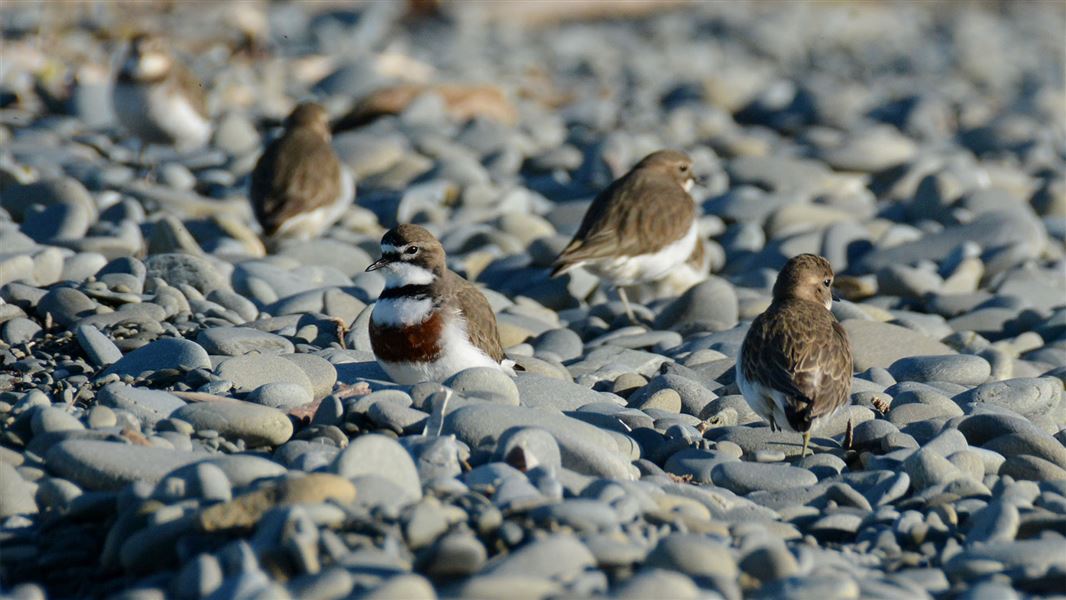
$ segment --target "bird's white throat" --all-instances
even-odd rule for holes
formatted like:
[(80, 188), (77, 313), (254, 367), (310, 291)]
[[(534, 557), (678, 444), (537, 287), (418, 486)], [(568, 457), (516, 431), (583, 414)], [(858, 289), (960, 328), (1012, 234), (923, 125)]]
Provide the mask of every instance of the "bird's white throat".
[(435, 276), (430, 270), (420, 266), (400, 261), (395, 261), (384, 266), (381, 270), (386, 279), (385, 288), (390, 289), (397, 288), (409, 285), (427, 285), (433, 283)]
[(139, 79), (154, 79), (162, 76), (166, 74), (170, 68), (170, 59), (166, 55), (158, 53), (148, 53), (138, 57), (130, 57), (124, 66), (124, 70)]

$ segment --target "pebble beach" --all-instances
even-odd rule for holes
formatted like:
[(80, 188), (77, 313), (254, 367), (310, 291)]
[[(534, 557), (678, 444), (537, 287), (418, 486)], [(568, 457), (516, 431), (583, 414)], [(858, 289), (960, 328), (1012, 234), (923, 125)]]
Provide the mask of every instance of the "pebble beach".
[[(0, 16), (0, 596), (13, 598), (409, 600), (413, 599), (1018, 599), (1066, 595), (1066, 7), (1056, 2), (520, 2), (3, 3)], [(441, 383), (392, 384), (372, 353), (367, 324), (385, 278), (365, 268), (378, 258), (382, 233), (401, 223), (420, 223), (442, 241), (450, 268), (480, 286), (496, 313), (502, 344), (518, 375), (473, 367)], [(855, 362), (849, 404), (816, 428), (806, 457), (799, 434), (771, 431), (739, 393), (734, 364), (750, 322), (769, 306), (775, 276), (788, 259), (803, 252), (826, 256), (837, 274), (833, 314), (848, 334)], [(631, 324), (616, 293), (582, 268), (552, 279), (549, 272), (595, 195), (646, 155), (664, 147), (687, 151), (704, 183), (692, 189), (711, 274), (688, 290), (669, 279), (629, 291), (640, 325)], [(322, 103), (334, 119), (332, 147), (356, 179), (356, 200), (325, 236), (265, 246), (248, 200), (249, 173), (293, 106), (306, 99)], [(202, 80), (215, 130), (203, 149), (146, 146), (119, 126), (110, 96), (124, 41), (143, 28), (165, 34), (178, 57)]]

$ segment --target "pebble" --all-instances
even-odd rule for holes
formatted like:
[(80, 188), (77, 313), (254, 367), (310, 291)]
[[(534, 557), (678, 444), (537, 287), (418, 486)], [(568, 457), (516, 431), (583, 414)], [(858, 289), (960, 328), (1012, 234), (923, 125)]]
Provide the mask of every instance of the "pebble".
[(988, 380), (991, 374), (991, 367), (985, 359), (971, 355), (956, 355), (952, 356), (911, 356), (897, 360), (888, 367), (889, 372), (898, 381), (917, 381), (921, 382), (942, 381), (968, 386), (978, 385)]
[(211, 355), (240, 356), (247, 354), (290, 354), (295, 351), (292, 342), (280, 336), (246, 327), (215, 327), (201, 331), (195, 341)]
[(444, 385), (465, 396), (469, 396), (507, 405), (517, 406), (519, 402), (519, 390), (513, 379), (498, 369), (486, 367), (476, 367), (461, 371), (452, 376), (445, 381)]
[(548, 536), (525, 545), (484, 569), (485, 574), (495, 576), (519, 576), (552, 579), (563, 579), (572, 577), (586, 568), (595, 566), (595, 558), (576, 536), (565, 534), (557, 534)]
[(169, 417), (177, 410), (185, 406), (185, 402), (172, 394), (162, 391), (130, 386), (122, 383), (115, 382), (106, 385), (97, 393), (97, 400), (102, 407), (129, 412), (146, 424), (154, 426), (161, 420)]
[(173, 417), (189, 423), (196, 429), (217, 431), (223, 437), (243, 440), (250, 447), (279, 445), (288, 440), (293, 434), (293, 427), (287, 416), (278, 409), (236, 400), (218, 400), (189, 404), (175, 411)]
[(81, 347), (92, 362), (99, 367), (104, 367), (118, 362), (122, 357), (122, 353), (116, 345), (98, 329), (90, 325), (80, 325), (74, 330)]
[(712, 475), (715, 484), (742, 495), (757, 491), (781, 491), (795, 488), (812, 486), (817, 483), (817, 477), (809, 471), (785, 465), (735, 462), (725, 462), (714, 467)]
[(581, 385), (538, 374), (525, 373), (514, 379), (518, 394), (514, 405), (518, 404), (517, 398), (521, 398), (521, 405), (536, 408), (546, 408), (566, 411), (579, 409), (583, 406), (605, 401), (612, 402), (617, 399), (614, 395), (594, 391)]
[(314, 397), (314, 388), (306, 373), (297, 364), (282, 357), (274, 355), (260, 355), (244, 355), (226, 359), (219, 363), (214, 372), (221, 378), (232, 382), (236, 390), (249, 392), (264, 385), (276, 383), (294, 385), (303, 388), (305, 397), (310, 398)]
[(190, 371), (201, 368), (211, 369), (211, 363), (206, 351), (196, 343), (184, 339), (161, 338), (125, 355), (102, 372), (103, 377), (110, 374), (137, 377), (168, 369), (175, 369)]
[(916, 451), (902, 463), (903, 468), (909, 476), (916, 490), (924, 490), (931, 486), (949, 483), (962, 475), (947, 459), (940, 456), (934, 451), (922, 448)]
[(59, 442), (48, 450), (45, 456), (46, 464), (51, 471), (87, 490), (98, 490), (117, 491), (134, 482), (158, 483), (170, 471), (204, 458), (203, 454), (104, 441), (71, 439)]
[(493, 405), (469, 406), (458, 409), (446, 416), (443, 433), (456, 435), (458, 439), (469, 445), (476, 445), (478, 441), (485, 439), (498, 439), (501, 433), (512, 427), (521, 426), (535, 426), (545, 429), (553, 435), (559, 444), (563, 467), (585, 474), (624, 479), (632, 479), (634, 475), (630, 465), (615, 453), (618, 446), (611, 437), (602, 430), (567, 416), (531, 408)]
[(691, 288), (674, 301), (665, 307), (656, 318), (655, 325), (657, 329), (672, 329), (683, 325), (688, 330), (719, 331), (729, 329), (736, 325), (738, 318), (738, 307), (736, 294), (732, 286), (720, 278), (711, 276), (708, 280)]
[(298, 384), (286, 383), (268, 383), (260, 386), (248, 394), (247, 401), (278, 409), (287, 410), (312, 403), (313, 398), (304, 387)]
[(34, 498), (34, 492), (32, 486), (21, 477), (14, 467), (4, 462), (0, 462), (0, 516), (6, 518), (14, 515), (29, 514), (34, 514), (38, 512), (38, 505)]
[(80, 318), (97, 313), (98, 307), (96, 303), (83, 293), (76, 289), (68, 287), (56, 287), (44, 295), (36, 306), (36, 313), (42, 317), (49, 317), (62, 327), (72, 327)]
[(394, 500), (404, 504), (414, 502), (422, 498), (422, 488), (414, 462), (406, 450), (395, 441), (381, 435), (371, 434), (354, 439), (336, 458), (332, 465), (332, 470), (342, 477), (350, 479), (362, 476), (377, 476), (385, 479), (395, 485), (397, 490), (404, 495)]
[[(1061, 594), (1066, 476), (1066, 305), (1064, 196), (1059, 73), (1060, 35), (1061, 10), (1037, 6), (907, 8), (778, 5), (771, 11), (698, 2), (679, 12), (634, 2), (622, 15), (572, 6), (483, 6), (480, 30), (445, 2), (443, 19), (379, 2), (342, 10), (293, 2), (176, 7), (157, 24), (203, 86), (214, 117), (208, 146), (189, 150), (142, 142), (115, 125), (107, 67), (115, 48), (92, 31), (126, 31), (131, 16), (106, 5), (52, 37), (42, 59), (40, 11), (15, 3), (5, 16), (27, 43), (7, 45), (0, 132), (0, 510), (5, 588), (13, 597), (242, 598), (1011, 598)], [(369, 340), (369, 315), (386, 282), (381, 272), (368, 272), (385, 229), (402, 222), (422, 223), (444, 243), (450, 268), (484, 290), (517, 377), (491, 369), (465, 370), (446, 382), (456, 392), (444, 411), (437, 383), (396, 387), (377, 366)], [(827, 256), (845, 298), (830, 309), (849, 335), (854, 354), (851, 405), (820, 422), (807, 457), (795, 432), (771, 432), (738, 392), (734, 366), (750, 322), (770, 305), (778, 268), (801, 251)], [(643, 156), (662, 147), (687, 151), (703, 183), (692, 188), (705, 262), (700, 273), (627, 288), (640, 322), (630, 324), (610, 284), (583, 269), (552, 279), (549, 266), (577, 231), (593, 198)], [(356, 177), (359, 196), (327, 230), (304, 239), (263, 240), (245, 190), (258, 156), (299, 97), (321, 101), (337, 125), (331, 144)], [(717, 68), (693, 76), (678, 65), (705, 63), (711, 54)], [(536, 39), (507, 31), (537, 25)]]
[(1018, 509), (1011, 503), (999, 501), (993, 501), (969, 518), (969, 534), (967, 540), (967, 545), (976, 545), (984, 543), (1008, 543), (1014, 540), (1020, 523), (1020, 517)]
[(900, 326), (876, 321), (852, 320), (842, 323), (853, 349), (854, 370), (860, 372), (873, 367), (888, 368), (897, 361), (913, 356), (930, 356), (954, 354), (952, 349), (938, 341)]
[(639, 600), (652, 597), (666, 597), (681, 600), (695, 600), (701, 597), (702, 593), (690, 577), (671, 569), (653, 568), (646, 568), (626, 581), (616, 591), (617, 597), (632, 600)]

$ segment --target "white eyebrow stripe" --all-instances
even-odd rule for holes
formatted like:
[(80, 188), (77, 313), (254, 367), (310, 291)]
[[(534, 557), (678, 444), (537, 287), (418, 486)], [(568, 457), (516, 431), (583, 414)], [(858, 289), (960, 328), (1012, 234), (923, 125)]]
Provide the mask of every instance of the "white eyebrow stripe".
[(391, 244), (382, 243), (380, 247), (383, 254), (392, 253), (399, 253), (400, 250), (395, 246)]

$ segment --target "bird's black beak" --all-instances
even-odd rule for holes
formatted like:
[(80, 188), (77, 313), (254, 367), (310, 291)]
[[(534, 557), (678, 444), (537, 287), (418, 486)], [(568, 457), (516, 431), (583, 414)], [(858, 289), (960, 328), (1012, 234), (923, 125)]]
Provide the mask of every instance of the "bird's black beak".
[(705, 175), (693, 175), (692, 178), (695, 186), (705, 187), (707, 185), (708, 179)]
[(842, 299), (839, 293), (836, 288), (831, 288), (831, 297), (833, 301), (838, 302)]
[(387, 265), (392, 262), (392, 259), (386, 257), (382, 257), (370, 265), (364, 271), (369, 272), (377, 270)]

